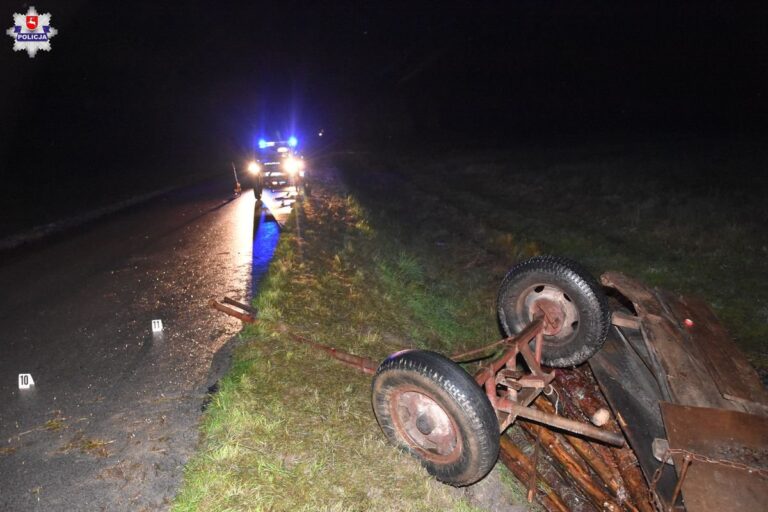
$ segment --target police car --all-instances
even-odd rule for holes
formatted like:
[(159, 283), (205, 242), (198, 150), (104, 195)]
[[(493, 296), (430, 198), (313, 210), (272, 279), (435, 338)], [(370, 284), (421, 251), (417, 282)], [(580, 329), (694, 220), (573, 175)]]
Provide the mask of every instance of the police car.
[(255, 159), (250, 162), (247, 167), (253, 186), (254, 193), (259, 199), (263, 188), (278, 190), (290, 187), (295, 187), (297, 193), (302, 192), (307, 193), (305, 181), (306, 165), (303, 158), (296, 149), (298, 141), (294, 136), (285, 141), (268, 141), (264, 139), (259, 140)]

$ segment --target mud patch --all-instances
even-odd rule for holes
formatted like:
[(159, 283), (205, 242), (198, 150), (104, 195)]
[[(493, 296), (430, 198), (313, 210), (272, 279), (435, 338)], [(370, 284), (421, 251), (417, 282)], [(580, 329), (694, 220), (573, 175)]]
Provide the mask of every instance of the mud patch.
[(45, 423), (43, 427), (46, 431), (55, 432), (69, 428), (66, 422), (67, 418), (63, 417), (60, 411), (54, 411), (54, 417), (50, 419)]
[(85, 437), (84, 431), (78, 431), (70, 441), (59, 449), (59, 452), (63, 454), (68, 454), (74, 451), (93, 456), (105, 458), (110, 455), (107, 447), (115, 441), (107, 441), (96, 438), (91, 438)]
[(0, 447), (0, 456), (3, 456), (10, 455), (16, 452), (17, 448), (15, 447)]
[(205, 412), (211, 403), (215, 394), (219, 391), (219, 381), (217, 380), (216, 382), (207, 388), (207, 392), (205, 396), (201, 405), (201, 411)]
[(131, 481), (136, 481), (143, 482), (146, 476), (146, 472), (143, 465), (137, 462), (122, 461), (112, 466), (106, 468), (99, 473), (98, 477), (102, 479), (112, 479), (126, 482)]

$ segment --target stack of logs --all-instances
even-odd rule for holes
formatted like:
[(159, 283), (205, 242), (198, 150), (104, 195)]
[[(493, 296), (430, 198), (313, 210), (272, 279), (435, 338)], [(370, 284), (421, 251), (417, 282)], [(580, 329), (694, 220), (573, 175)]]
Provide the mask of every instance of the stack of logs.
[[(614, 448), (573, 435), (557, 432), (524, 420), (518, 420), (501, 438), (500, 459), (520, 481), (527, 485), (535, 479), (536, 485), (535, 499), (549, 512), (627, 511), (653, 512), (647, 485), (635, 456), (630, 447)], [(552, 384), (554, 391), (548, 395), (540, 395), (533, 404), (541, 411), (558, 414), (587, 423), (600, 408), (609, 408), (587, 365), (571, 370), (557, 370), (556, 377)], [(617, 432), (621, 431), (615, 418), (610, 418), (602, 428)], [(534, 459), (536, 463), (536, 475), (532, 474)]]

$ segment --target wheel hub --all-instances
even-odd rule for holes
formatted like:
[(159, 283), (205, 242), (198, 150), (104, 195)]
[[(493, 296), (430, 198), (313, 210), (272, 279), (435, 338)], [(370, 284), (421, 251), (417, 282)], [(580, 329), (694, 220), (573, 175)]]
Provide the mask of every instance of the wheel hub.
[(544, 319), (544, 335), (551, 336), (557, 335), (561, 331), (565, 317), (565, 313), (561, 304), (547, 299), (541, 299), (534, 302), (530, 309), (531, 316), (535, 318), (542, 316)]
[(548, 285), (540, 285), (533, 288), (524, 295), (523, 309), (528, 313), (529, 318), (544, 317), (544, 326), (543, 335), (560, 340), (567, 339), (573, 336), (579, 320), (578, 312), (575, 305), (568, 296), (561, 289)]
[(433, 432), (434, 427), (430, 418), (427, 414), (420, 414), (416, 421), (416, 426), (420, 433), (427, 436)]
[(451, 419), (443, 409), (432, 397), (417, 391), (404, 391), (393, 396), (391, 402), (394, 425), (401, 437), (405, 439), (411, 447), (422, 452), (431, 459), (447, 460), (456, 458), (460, 453), (459, 435)]

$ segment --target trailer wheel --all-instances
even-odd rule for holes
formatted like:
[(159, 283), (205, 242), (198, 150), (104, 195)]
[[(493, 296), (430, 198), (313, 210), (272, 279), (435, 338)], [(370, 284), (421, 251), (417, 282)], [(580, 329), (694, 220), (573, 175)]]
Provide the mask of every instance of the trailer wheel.
[(372, 399), (374, 412), (383, 431), (391, 443), (414, 456), (430, 474), (442, 482), (456, 486), (465, 486), (476, 482), (488, 473), (497, 461), (499, 449), (499, 425), (495, 412), (483, 391), (468, 373), (451, 360), (434, 352), (413, 350), (393, 354), (380, 365), (372, 382)]
[(551, 323), (545, 328), (541, 362), (550, 367), (571, 367), (583, 363), (599, 350), (605, 341), (610, 324), (610, 313), (605, 295), (593, 277), (577, 263), (562, 257), (538, 256), (517, 264), (507, 273), (500, 287), (497, 303), (500, 324), (506, 335), (510, 336), (521, 331), (537, 315), (544, 314)]

